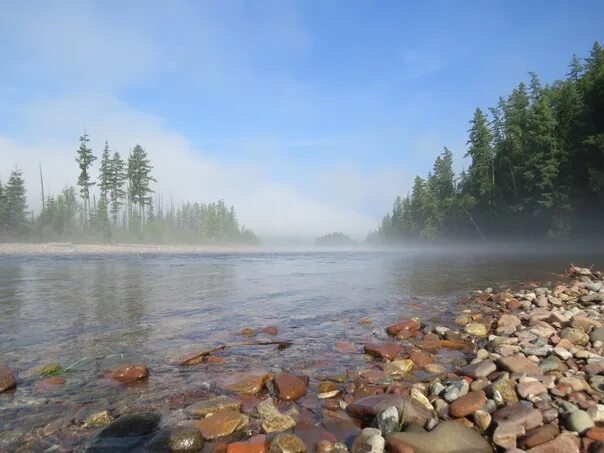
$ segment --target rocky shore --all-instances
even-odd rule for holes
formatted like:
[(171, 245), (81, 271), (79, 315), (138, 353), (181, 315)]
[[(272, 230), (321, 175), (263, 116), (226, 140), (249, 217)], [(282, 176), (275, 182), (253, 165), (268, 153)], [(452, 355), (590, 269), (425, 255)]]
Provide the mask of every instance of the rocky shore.
[[(344, 338), (333, 347), (342, 354), (365, 354), (365, 365), (326, 375), (303, 375), (295, 369), (255, 370), (224, 375), (198, 394), (181, 395), (159, 410), (143, 407), (139, 411), (85, 407), (69, 417), (70, 423), (46, 427), (43, 434), (60, 440), (51, 451), (164, 451), (222, 453), (290, 453), (315, 452), (391, 453), (532, 452), (604, 452), (604, 279), (602, 273), (572, 266), (557, 282), (546, 286), (533, 281), (520, 288), (476, 291), (454, 308), (459, 314), (451, 326), (436, 325), (417, 319), (394, 319), (390, 326), (374, 326), (374, 341), (354, 345)], [(125, 388), (145, 382), (154, 371), (143, 364), (125, 364), (116, 370), (107, 370), (104, 378)], [(169, 360), (176, 370), (220, 364), (225, 346)], [(41, 385), (60, 386), (64, 380), (61, 366), (48, 364), (35, 371)], [(0, 365), (0, 392), (10, 394), (20, 383), (21, 375), (5, 365)], [(277, 340), (263, 343), (286, 349), (289, 344), (278, 340), (279, 328), (269, 326), (261, 331)], [(33, 442), (7, 450), (9, 443), (0, 441), (0, 450), (35, 451), (41, 448)], [(255, 329), (244, 329), (243, 336), (254, 337)]]

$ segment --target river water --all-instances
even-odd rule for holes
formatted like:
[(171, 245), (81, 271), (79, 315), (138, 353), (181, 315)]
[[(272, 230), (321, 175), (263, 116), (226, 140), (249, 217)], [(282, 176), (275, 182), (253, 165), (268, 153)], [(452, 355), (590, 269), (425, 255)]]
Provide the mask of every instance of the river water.
[[(0, 449), (23, 445), (42, 449), (69, 442), (66, 427), (84, 407), (112, 408), (125, 413), (132, 409), (178, 407), (179, 396), (202, 391), (233, 371), (255, 368), (274, 370), (288, 369), (313, 376), (361, 365), (366, 360), (362, 354), (345, 355), (333, 348), (338, 341), (357, 345), (383, 335), (382, 328), (400, 317), (418, 316), (428, 324), (448, 324), (458, 311), (458, 303), (470, 290), (519, 284), (528, 280), (553, 281), (572, 263), (602, 268), (602, 255), (578, 257), (569, 253), (540, 255), (397, 252), (286, 252), (278, 253), (151, 255), (0, 256), (0, 360), (17, 373), (18, 389), (0, 395)], [(281, 351), (272, 346), (241, 346), (221, 352), (224, 364), (203, 364), (186, 368), (170, 365), (170, 357), (225, 344), (274, 339), (293, 341), (293, 346)], [(125, 388), (105, 378), (107, 373), (124, 363), (146, 363), (152, 372), (147, 383)], [(62, 385), (48, 385), (31, 371), (37, 366), (56, 362), (65, 367), (77, 362)], [(259, 334), (251, 339), (241, 335), (242, 328), (260, 329), (267, 326), (277, 326), (279, 335)], [(372, 324), (358, 322), (370, 318)]]

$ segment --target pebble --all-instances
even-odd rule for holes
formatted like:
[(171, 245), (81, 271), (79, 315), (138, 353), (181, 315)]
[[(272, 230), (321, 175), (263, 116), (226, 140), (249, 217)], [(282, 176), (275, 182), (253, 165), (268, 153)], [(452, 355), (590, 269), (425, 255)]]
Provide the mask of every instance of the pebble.
[(595, 426), (594, 422), (587, 412), (581, 410), (577, 410), (570, 414), (567, 421), (567, 427), (569, 431), (574, 431), (580, 433), (582, 433), (588, 429)]

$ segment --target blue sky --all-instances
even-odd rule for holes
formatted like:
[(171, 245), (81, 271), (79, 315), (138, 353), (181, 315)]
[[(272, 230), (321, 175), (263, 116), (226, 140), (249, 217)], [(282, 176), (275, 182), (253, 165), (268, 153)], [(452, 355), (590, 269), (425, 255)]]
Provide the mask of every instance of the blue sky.
[[(205, 200), (222, 197), (238, 206), (241, 220), (264, 235), (311, 236), (324, 230), (339, 229), (359, 237), (377, 224), (397, 193), (406, 193), (415, 174), (427, 174), (437, 153), (446, 145), (451, 148), (461, 169), (469, 118), (477, 106), (488, 108), (533, 70), (546, 82), (562, 76), (573, 52), (584, 57), (595, 40), (604, 40), (604, 1), (487, 1), (481, 2), (329, 1), (33, 2), (0, 1), (0, 158), (0, 176), (18, 164), (29, 175), (40, 160), (53, 190), (72, 183), (76, 170), (71, 161), (81, 129), (87, 128), (98, 150), (106, 138), (123, 153), (139, 141), (155, 161), (161, 196)], [(30, 205), (37, 205), (32, 174)]]

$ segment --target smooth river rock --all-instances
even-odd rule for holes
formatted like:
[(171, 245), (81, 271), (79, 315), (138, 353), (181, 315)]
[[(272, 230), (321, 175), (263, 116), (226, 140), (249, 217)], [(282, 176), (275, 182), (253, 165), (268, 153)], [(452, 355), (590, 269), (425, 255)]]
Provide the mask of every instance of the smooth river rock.
[(412, 398), (391, 394), (386, 394), (382, 395), (374, 395), (358, 399), (347, 406), (346, 411), (351, 415), (357, 418), (370, 421), (381, 412), (392, 406), (396, 407), (400, 415), (404, 414), (406, 422), (416, 422), (422, 425), (433, 415), (433, 411), (429, 410), (420, 403)]
[(219, 438), (230, 434), (246, 426), (248, 422), (248, 417), (238, 412), (230, 410), (226, 410), (196, 421), (192, 425), (200, 431), (203, 438), (209, 440)]
[(402, 346), (395, 343), (379, 343), (372, 342), (364, 344), (364, 349), (366, 353), (370, 355), (378, 358), (382, 358), (388, 360), (392, 360), (403, 350)]
[(449, 409), (451, 416), (458, 418), (467, 416), (480, 409), (485, 405), (487, 399), (484, 391), (480, 390), (481, 391), (474, 391), (470, 392), (465, 395), (458, 398), (450, 404)]
[(112, 372), (110, 375), (111, 378), (123, 384), (129, 384), (144, 380), (148, 378), (149, 374), (149, 370), (146, 365), (142, 364), (128, 364), (120, 367)]
[(14, 373), (6, 366), (0, 363), (0, 393), (10, 390), (14, 389), (16, 386), (16, 379)]
[(455, 421), (445, 421), (436, 426), (431, 432), (411, 433), (393, 433), (387, 437), (387, 450), (392, 453), (407, 453), (411, 447), (414, 453), (492, 453), (493, 450), (489, 442), (486, 440), (475, 430)]
[(272, 375), (265, 371), (252, 371), (237, 373), (225, 377), (221, 384), (222, 388), (231, 392), (244, 395), (253, 395), (259, 393), (267, 382), (272, 379)]
[(307, 390), (306, 385), (302, 379), (290, 373), (281, 373), (275, 377), (274, 384), (280, 399), (292, 401), (300, 398), (306, 394)]
[(182, 428), (173, 428), (164, 430), (155, 435), (145, 446), (147, 450), (155, 452), (166, 452), (191, 453), (198, 452), (203, 448), (204, 443), (200, 433), (197, 429), (184, 427)]

